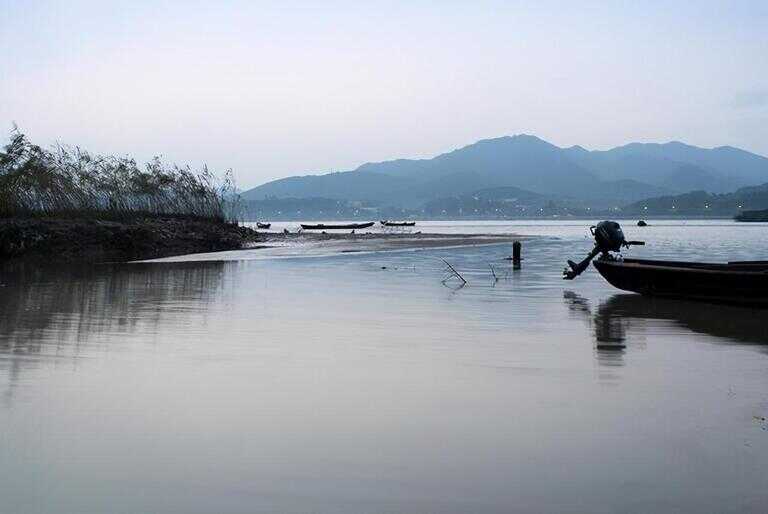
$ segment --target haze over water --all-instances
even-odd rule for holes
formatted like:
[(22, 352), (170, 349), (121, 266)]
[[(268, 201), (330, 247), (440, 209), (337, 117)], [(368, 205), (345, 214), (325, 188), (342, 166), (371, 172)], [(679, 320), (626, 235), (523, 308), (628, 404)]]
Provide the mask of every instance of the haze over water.
[[(522, 271), (508, 268), (509, 245), (390, 252), (321, 254), (302, 247), (280, 252), (263, 249), (224, 254), (229, 262), (186, 258), (171, 262), (46, 269), (18, 266), (0, 270), (0, 494), (0, 512), (200, 512), (351, 513), (452, 512), (459, 513), (544, 512), (765, 512), (768, 469), (768, 326), (762, 310), (640, 297), (613, 289), (592, 269), (572, 283), (559, 279), (566, 259), (581, 259), (591, 247), (586, 222), (436, 222), (419, 224), (424, 232), (518, 233), (541, 236), (524, 240)], [(629, 255), (717, 261), (767, 259), (766, 225), (719, 221), (653, 222), (643, 230), (624, 223), (627, 238), (648, 241)], [(444, 284), (443, 257), (464, 274), (470, 285)], [(501, 279), (493, 281), (489, 263)]]

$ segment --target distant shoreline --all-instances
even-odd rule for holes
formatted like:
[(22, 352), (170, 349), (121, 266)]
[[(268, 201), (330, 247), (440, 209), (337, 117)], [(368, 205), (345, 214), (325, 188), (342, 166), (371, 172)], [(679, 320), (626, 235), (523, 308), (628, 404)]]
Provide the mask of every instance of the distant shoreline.
[[(563, 221), (567, 220), (580, 221), (590, 221), (607, 219), (623, 221), (637, 221), (641, 219), (674, 220), (733, 220), (733, 215), (722, 215), (704, 216), (690, 215), (648, 214), (644, 215), (614, 214), (602, 211), (598, 211), (592, 216), (539, 216), (500, 218), (486, 217), (463, 218), (451, 217), (437, 217), (407, 218), (407, 221), (416, 221), (416, 230), (419, 222), (465, 222), (482, 221), (507, 222), (530, 221)], [(307, 217), (297, 218), (271, 217), (268, 221), (279, 223), (306, 223), (329, 222), (359, 222), (372, 221), (372, 219), (358, 217), (354, 218), (342, 217), (344, 218), (327, 217), (305, 218)], [(243, 219), (242, 223), (253, 224), (267, 218)]]

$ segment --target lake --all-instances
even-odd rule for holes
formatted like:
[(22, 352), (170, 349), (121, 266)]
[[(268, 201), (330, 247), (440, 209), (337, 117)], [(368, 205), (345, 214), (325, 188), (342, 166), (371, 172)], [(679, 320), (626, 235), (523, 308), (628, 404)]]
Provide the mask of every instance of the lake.
[[(424, 222), (417, 228), (425, 232), (524, 234), (521, 270), (510, 269), (510, 244), (422, 250), (351, 253), (300, 245), (120, 265), (36, 267), (6, 264), (0, 278), (0, 512), (15, 513), (509, 513), (766, 512), (768, 494), (768, 310), (639, 297), (613, 289), (591, 268), (574, 282), (560, 279), (566, 259), (580, 260), (592, 246), (585, 221)], [(630, 249), (627, 255), (714, 261), (768, 259), (768, 225), (723, 221), (652, 221), (643, 229), (624, 222), (626, 238), (646, 240), (647, 246)], [(444, 258), (470, 282), (464, 287), (446, 278)]]

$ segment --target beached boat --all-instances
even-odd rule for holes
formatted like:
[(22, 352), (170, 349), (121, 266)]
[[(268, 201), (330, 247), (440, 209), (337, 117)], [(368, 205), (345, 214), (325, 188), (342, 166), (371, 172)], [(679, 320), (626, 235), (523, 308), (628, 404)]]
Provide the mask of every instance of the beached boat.
[(267, 223), (257, 222), (257, 228), (262, 229), (268, 229), (271, 227), (271, 223)]
[(593, 262), (597, 270), (611, 285), (620, 289), (646, 295), (685, 298), (755, 305), (768, 306), (768, 261), (747, 261), (723, 263), (709, 263), (636, 259), (625, 259), (614, 253), (632, 245), (645, 244), (637, 241), (626, 241), (619, 224), (611, 221), (604, 221), (590, 229), (595, 238), (595, 247), (584, 260), (578, 263), (568, 261), (569, 267), (564, 270), (563, 277), (570, 280), (581, 274), (595, 257), (601, 256)]
[(382, 226), (395, 227), (411, 227), (415, 226), (416, 222), (414, 221), (402, 221), (398, 222), (394, 221), (382, 220), (380, 222)]
[(309, 230), (324, 230), (359, 229), (368, 228), (374, 225), (375, 222), (367, 222), (363, 223), (339, 224), (301, 224), (302, 229)]

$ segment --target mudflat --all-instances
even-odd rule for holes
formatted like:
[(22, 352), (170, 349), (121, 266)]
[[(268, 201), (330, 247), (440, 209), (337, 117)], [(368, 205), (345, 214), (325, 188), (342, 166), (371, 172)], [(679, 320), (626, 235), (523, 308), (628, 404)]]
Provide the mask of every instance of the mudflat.
[(525, 237), (513, 234), (462, 234), (416, 233), (395, 234), (381, 233), (344, 234), (322, 233), (261, 233), (258, 241), (250, 243), (235, 251), (226, 251), (206, 252), (188, 255), (180, 255), (164, 258), (144, 260), (181, 261), (220, 261), (245, 260), (278, 257), (312, 256), (372, 252), (381, 252), (401, 250), (421, 250), (457, 247), (468, 247), (509, 243)]
[(422, 248), (435, 248), (455, 246), (469, 246), (511, 242), (521, 237), (514, 234), (451, 234), (429, 233), (388, 233), (336, 234), (330, 233), (320, 234), (303, 232), (296, 234), (273, 234), (265, 235), (261, 243), (268, 247), (275, 243), (296, 242), (315, 243), (328, 245), (351, 246), (353, 250), (364, 251), (379, 251), (395, 249)]
[(163, 257), (195, 253), (237, 249), (257, 241), (259, 236), (253, 229), (222, 221), (184, 217), (147, 217), (121, 221), (113, 221), (93, 219), (23, 218), (0, 219), (0, 261), (18, 258), (59, 262), (75, 261), (86, 262), (123, 261)]

